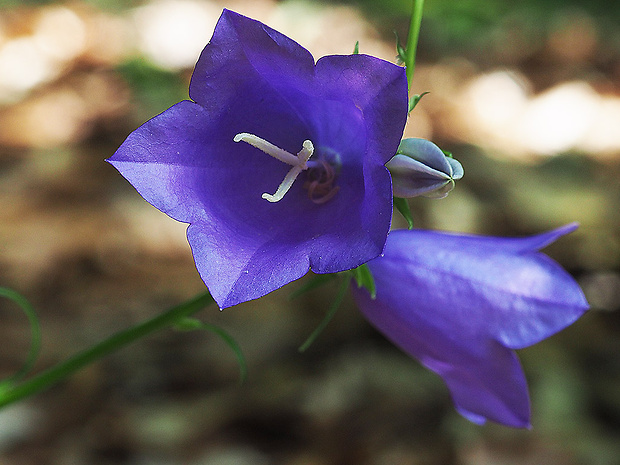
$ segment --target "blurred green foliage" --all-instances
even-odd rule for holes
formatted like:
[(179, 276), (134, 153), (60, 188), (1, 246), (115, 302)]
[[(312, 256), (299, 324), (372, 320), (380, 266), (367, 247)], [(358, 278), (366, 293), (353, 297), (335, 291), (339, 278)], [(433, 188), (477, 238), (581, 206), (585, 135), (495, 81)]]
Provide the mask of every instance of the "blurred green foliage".
[[(442, 18), (450, 29), (461, 23), (470, 21), (472, 25), (489, 25), (514, 11), (529, 11), (533, 22), (548, 19), (562, 10), (571, 9), (582, 10), (594, 16), (620, 18), (620, 2), (610, 2), (606, 0), (517, 0), (509, 3), (503, 0), (434, 0), (425, 2), (425, 15), (434, 18)], [(410, 15), (413, 0), (332, 0), (327, 3), (345, 3), (359, 6), (366, 11), (371, 12), (375, 15)]]
[[(535, 39), (555, 25), (562, 14), (581, 13), (595, 20), (600, 37), (605, 37), (605, 45), (620, 52), (620, 2), (610, 2), (606, 0), (517, 0), (513, 2), (507, 2), (503, 0), (434, 0), (425, 2), (421, 44), (422, 52), (429, 47), (436, 53), (468, 54), (472, 51), (478, 55), (484, 48), (502, 39), (497, 35), (512, 27), (525, 32), (529, 39)], [(397, 27), (400, 33), (406, 34), (406, 27), (412, 6), (412, 0), (324, 0), (325, 3), (341, 3), (359, 7), (366, 13), (367, 17), (387, 33)]]
[(135, 58), (121, 64), (117, 69), (125, 80), (131, 87), (134, 97), (136, 112), (135, 116), (138, 121), (144, 121), (163, 111), (181, 100), (188, 98), (187, 83), (178, 73), (161, 69), (140, 58)]

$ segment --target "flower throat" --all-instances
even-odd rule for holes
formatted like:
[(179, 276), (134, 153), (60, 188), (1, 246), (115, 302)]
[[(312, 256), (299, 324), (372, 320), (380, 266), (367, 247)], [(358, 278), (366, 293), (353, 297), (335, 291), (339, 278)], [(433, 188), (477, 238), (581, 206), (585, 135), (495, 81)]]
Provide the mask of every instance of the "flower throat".
[(288, 152), (255, 135), (247, 133), (240, 133), (234, 136), (234, 142), (243, 141), (271, 156), (291, 166), (288, 172), (274, 194), (263, 193), (262, 198), (272, 203), (280, 201), (290, 189), (297, 178), (302, 171), (307, 171), (306, 180), (302, 186), (308, 191), (308, 198), (315, 204), (324, 204), (334, 197), (339, 190), (339, 186), (334, 186), (336, 172), (333, 166), (325, 160), (310, 160), (314, 152), (314, 144), (309, 140), (305, 140), (302, 145), (302, 149), (295, 155)]

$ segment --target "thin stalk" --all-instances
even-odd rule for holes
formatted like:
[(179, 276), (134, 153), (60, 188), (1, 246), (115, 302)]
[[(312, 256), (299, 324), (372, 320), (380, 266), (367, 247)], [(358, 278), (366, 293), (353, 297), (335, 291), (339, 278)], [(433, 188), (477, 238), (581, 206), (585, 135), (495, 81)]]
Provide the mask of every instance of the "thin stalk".
[(406, 73), (409, 91), (411, 91), (411, 89), (415, 67), (417, 45), (420, 32), (421, 21), (422, 17), (424, 0), (413, 0), (413, 8), (410, 23), (409, 31), (407, 39), (406, 52), (406, 58), (405, 62), (406, 68)]
[(348, 272), (340, 285), (338, 293), (336, 297), (322, 321), (306, 340), (298, 349), (300, 352), (304, 352), (311, 346), (314, 341), (323, 331), (335, 315), (343, 300), (349, 287), (352, 275)]
[(39, 392), (65, 379), (87, 365), (94, 362), (103, 357), (128, 345), (137, 340), (158, 330), (172, 325), (189, 316), (194, 314), (213, 302), (211, 295), (207, 293), (172, 308), (157, 316), (128, 329), (115, 334), (101, 342), (46, 370), (30, 379), (12, 387), (5, 387), (4, 391), (0, 393), (0, 408)]
[(31, 371), (35, 364), (41, 347), (41, 331), (38, 318), (34, 309), (25, 297), (11, 289), (0, 287), (0, 296), (8, 298), (20, 306), (30, 322), (31, 340), (30, 349), (26, 360), (21, 369), (11, 377), (0, 382), (0, 386), (13, 384), (21, 380)]

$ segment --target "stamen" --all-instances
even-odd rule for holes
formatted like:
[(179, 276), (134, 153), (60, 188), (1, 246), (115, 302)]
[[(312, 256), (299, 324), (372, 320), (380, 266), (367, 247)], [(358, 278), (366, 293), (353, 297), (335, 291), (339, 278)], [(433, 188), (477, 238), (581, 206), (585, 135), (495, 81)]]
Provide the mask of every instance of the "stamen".
[(292, 166), (298, 165), (299, 161), (298, 157), (253, 134), (245, 133), (240, 133), (234, 136), (234, 142), (238, 142), (242, 141), (247, 143), (281, 161)]
[(301, 171), (309, 169), (308, 162), (314, 151), (314, 146), (310, 140), (305, 140), (302, 145), (302, 149), (295, 155), (288, 152), (255, 135), (247, 133), (240, 133), (234, 136), (233, 141), (238, 142), (243, 141), (281, 161), (292, 166), (279, 186), (277, 190), (273, 195), (266, 193), (262, 194), (262, 198), (272, 202), (276, 202), (282, 199), (292, 186)]
[(276, 202), (282, 199), (284, 196), (292, 186), (298, 175), (301, 173), (302, 169), (298, 166), (291, 168), (274, 194), (272, 195), (265, 193), (262, 194), (262, 198), (271, 202)]

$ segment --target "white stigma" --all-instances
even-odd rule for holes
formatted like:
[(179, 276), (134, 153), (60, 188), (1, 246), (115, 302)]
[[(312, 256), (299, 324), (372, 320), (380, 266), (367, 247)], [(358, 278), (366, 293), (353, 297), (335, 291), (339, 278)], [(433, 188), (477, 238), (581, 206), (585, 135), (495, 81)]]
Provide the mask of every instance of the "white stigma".
[(314, 151), (314, 146), (310, 140), (305, 140), (302, 145), (302, 149), (295, 155), (274, 145), (267, 141), (255, 135), (247, 133), (239, 133), (232, 139), (236, 142), (242, 141), (247, 143), (269, 155), (287, 164), (292, 166), (273, 195), (266, 193), (262, 193), (262, 198), (271, 202), (277, 202), (282, 199), (292, 186), (298, 175), (304, 170), (308, 169), (308, 162)]

